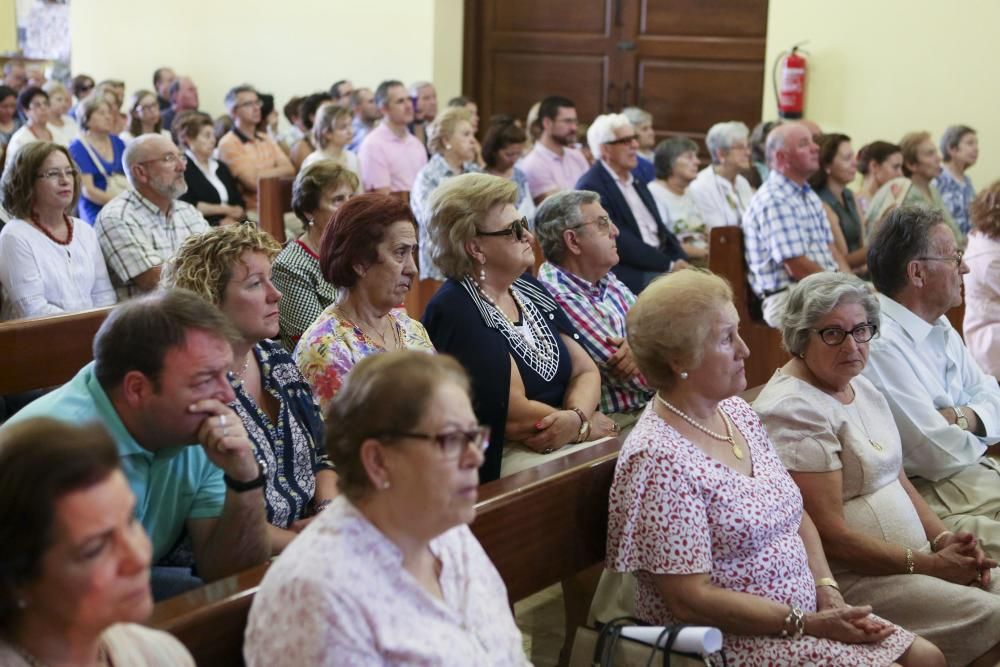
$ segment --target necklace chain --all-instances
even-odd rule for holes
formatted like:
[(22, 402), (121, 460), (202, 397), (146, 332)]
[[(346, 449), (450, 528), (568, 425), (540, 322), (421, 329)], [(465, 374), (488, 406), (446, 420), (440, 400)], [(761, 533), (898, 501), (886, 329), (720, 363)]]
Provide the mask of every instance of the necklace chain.
[[(375, 343), (379, 343), (383, 349), (387, 351), (394, 348), (390, 348), (386, 339), (386, 335), (391, 328), (392, 335), (392, 339), (395, 345), (395, 349), (403, 349), (402, 338), (398, 328), (390, 314), (385, 315), (387, 322), (382, 331), (378, 331), (374, 326), (366, 326), (359, 317), (351, 317), (342, 304), (338, 304), (335, 309), (342, 317), (342, 319), (350, 321)], [(378, 340), (375, 340), (373, 334), (378, 336)]]
[(716, 432), (708, 428), (697, 421), (692, 417), (663, 399), (658, 391), (655, 395), (657, 400), (668, 409), (693, 427), (715, 439), (721, 441), (728, 442), (733, 452), (737, 459), (742, 460), (744, 456), (741, 448), (735, 441), (732, 426), (727, 414), (722, 410), (721, 406), (716, 408), (723, 421), (726, 431), (725, 435)]

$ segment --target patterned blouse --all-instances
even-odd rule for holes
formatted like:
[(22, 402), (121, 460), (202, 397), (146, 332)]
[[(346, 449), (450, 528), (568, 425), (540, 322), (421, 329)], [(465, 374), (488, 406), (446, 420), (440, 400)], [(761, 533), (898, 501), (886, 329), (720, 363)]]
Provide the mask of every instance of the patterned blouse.
[(323, 310), (337, 301), (338, 289), (323, 278), (318, 256), (301, 239), (287, 245), (274, 260), (272, 281), (282, 294), (279, 304), (280, 337), (283, 345), (289, 352), (293, 350), (302, 334), (321, 314)]
[(269, 471), (264, 492), (268, 523), (286, 529), (295, 521), (311, 514), (310, 505), (316, 490), (315, 473), (334, 469), (323, 448), (323, 424), (311, 391), (288, 352), (272, 341), (263, 340), (253, 349), (255, 358), (260, 367), (263, 386), (279, 403), (277, 421), (273, 422), (248, 394), (241, 383), (233, 383), (237, 399), (230, 404), (240, 418), (254, 446), (257, 458), (265, 462)]
[[(370, 355), (385, 351), (383, 347), (370, 338), (361, 327), (348, 320), (340, 318), (335, 306), (329, 306), (303, 334), (294, 352), (294, 357), (302, 374), (309, 383), (324, 414), (330, 402), (339, 390), (345, 377), (360, 360)], [(411, 319), (401, 308), (389, 312), (394, 334), (400, 340), (404, 348), (433, 352), (434, 348), (423, 325), (417, 320)]]

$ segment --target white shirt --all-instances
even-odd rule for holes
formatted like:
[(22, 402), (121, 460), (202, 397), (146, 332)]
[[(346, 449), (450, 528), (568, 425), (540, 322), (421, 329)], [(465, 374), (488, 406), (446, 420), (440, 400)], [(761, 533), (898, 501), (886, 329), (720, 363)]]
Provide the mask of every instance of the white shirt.
[[(884, 395), (889, 404), (903, 443), (905, 472), (935, 482), (978, 462), (988, 445), (1000, 441), (1000, 389), (995, 379), (984, 374), (972, 358), (960, 337), (944, 315), (931, 325), (900, 304), (884, 295), (878, 295), (882, 310), (880, 336), (872, 341), (869, 362), (863, 373)], [(988, 437), (981, 438), (950, 423), (936, 410), (955, 406), (967, 406), (976, 412)]]
[(659, 227), (657, 222), (640, 197), (634, 186), (634, 178), (630, 172), (625, 180), (621, 180), (615, 172), (602, 160), (601, 164), (608, 172), (622, 193), (637, 223), (642, 239), (646, 244), (656, 248), (660, 247)]
[(354, 153), (345, 149), (338, 160), (328, 155), (319, 148), (311, 153), (303, 160), (300, 171), (317, 161), (324, 159), (333, 160), (345, 168), (350, 170), (360, 177), (360, 162), (358, 156)]
[(23, 146), (39, 141), (26, 124), (18, 129), (12, 136), (7, 145), (5, 164), (5, 172), (10, 169), (14, 158), (17, 153)]
[(963, 326), (963, 336), (970, 353), (984, 371), (994, 376), (1000, 376), (1000, 287), (996, 278), (1000, 275), (1000, 241), (989, 237), (974, 229), (969, 235), (964, 260), (971, 270), (964, 276), (965, 298), (966, 305)]
[(51, 123), (47, 123), (47, 127), (53, 137), (54, 142), (68, 147), (71, 142), (79, 137), (80, 130), (76, 120), (67, 114), (62, 116), (63, 126), (57, 126)]
[(699, 211), (702, 219), (709, 229), (719, 226), (739, 225), (744, 212), (755, 192), (743, 175), (736, 175), (735, 186), (726, 179), (716, 174), (713, 166), (709, 165), (699, 173), (695, 180), (689, 186), (688, 191)]
[(31, 223), (15, 218), (0, 231), (0, 293), (2, 297), (0, 308), (0, 319), (7, 320), (72, 312), (115, 304), (116, 298), (94, 229), (82, 220), (73, 219), (73, 239), (68, 246), (58, 245)]

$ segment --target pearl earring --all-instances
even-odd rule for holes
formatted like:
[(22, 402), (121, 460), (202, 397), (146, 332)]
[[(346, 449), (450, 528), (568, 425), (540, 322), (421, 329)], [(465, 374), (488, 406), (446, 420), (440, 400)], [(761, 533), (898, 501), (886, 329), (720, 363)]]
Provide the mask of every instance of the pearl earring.
[(381, 487), (384, 490), (389, 489), (391, 485), (390, 481), (386, 480), (382, 482)]
[(452, 148), (452, 146), (450, 145), (445, 145), (445, 149), (447, 150), (451, 150)]
[(480, 270), (479, 277), (480, 283), (485, 283), (486, 279), (485, 265), (483, 265)]
[(684, 380), (688, 379), (689, 375), (686, 371), (682, 371), (679, 375), (680, 379)]

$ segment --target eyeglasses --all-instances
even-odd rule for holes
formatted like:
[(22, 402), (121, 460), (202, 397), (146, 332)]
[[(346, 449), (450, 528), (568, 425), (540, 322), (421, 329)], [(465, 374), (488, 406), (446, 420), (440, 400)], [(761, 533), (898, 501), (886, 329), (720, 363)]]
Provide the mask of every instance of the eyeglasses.
[(178, 163), (184, 165), (188, 162), (188, 158), (185, 155), (177, 153), (168, 153), (160, 157), (140, 162), (137, 164), (146, 164), (154, 162), (160, 162), (168, 166), (173, 166)]
[(878, 326), (871, 323), (865, 323), (859, 325), (848, 331), (838, 327), (831, 327), (820, 329), (813, 329), (819, 336), (823, 343), (830, 346), (837, 346), (841, 344), (845, 341), (848, 334), (852, 336), (857, 343), (866, 343), (870, 341), (878, 335)]
[(918, 260), (929, 260), (953, 262), (957, 268), (960, 268), (963, 261), (964, 255), (963, 251), (959, 251), (953, 256), (925, 256), (917, 257)]
[(485, 236), (489, 237), (504, 236), (513, 236), (516, 241), (520, 242), (524, 240), (528, 231), (528, 221), (526, 216), (514, 221), (507, 227), (501, 230), (492, 232), (487, 232), (477, 231), (477, 236)]
[(69, 180), (71, 181), (75, 179), (77, 172), (74, 168), (66, 168), (64, 169), (51, 169), (44, 172), (40, 172), (37, 176), (39, 178), (46, 179), (53, 182), (58, 182), (63, 179)]
[(638, 142), (639, 140), (637, 135), (634, 134), (629, 136), (624, 137), (610, 141), (604, 142), (607, 145), (620, 145), (629, 144), (633, 142)]
[(148, 104), (142, 104), (138, 105), (137, 109), (144, 112), (149, 112), (159, 108), (159, 104), (155, 102)]
[(478, 452), (483, 453), (489, 448), (490, 426), (481, 425), (474, 429), (466, 431), (462, 430), (433, 434), (414, 432), (395, 432), (385, 433), (380, 437), (399, 438), (409, 438), (432, 441), (437, 444), (445, 460), (457, 460), (465, 453), (470, 445)]
[(594, 220), (589, 221), (567, 228), (570, 230), (574, 230), (592, 224), (596, 224), (599, 231), (606, 234), (610, 231), (611, 223), (609, 216), (603, 215)]
[(251, 107), (261, 107), (263, 103), (259, 100), (248, 101), (242, 102), (235, 105), (236, 108)]

